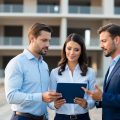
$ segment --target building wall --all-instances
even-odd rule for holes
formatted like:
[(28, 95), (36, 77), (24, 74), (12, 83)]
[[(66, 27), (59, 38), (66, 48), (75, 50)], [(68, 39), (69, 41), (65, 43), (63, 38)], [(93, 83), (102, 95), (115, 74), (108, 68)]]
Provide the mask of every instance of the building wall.
[[(1, 7), (0, 10), (0, 21), (1, 19), (0, 26), (0, 69), (3, 69), (2, 65), (4, 56), (15, 56), (23, 51), (24, 48), (29, 44), (27, 35), (28, 29), (33, 23), (38, 22), (44, 23), (49, 25), (52, 26), (59, 26), (60, 36), (57, 37), (60, 39), (60, 44), (56, 46), (52, 45), (51, 46), (48, 55), (45, 59), (49, 64), (50, 65), (50, 69), (54, 68), (57, 64), (60, 58), (61, 50), (65, 40), (66, 40), (67, 35), (69, 27), (70, 28), (79, 28), (77, 29), (84, 28), (89, 28), (91, 32), (90, 35), (90, 44), (86, 45), (87, 49), (88, 56), (90, 61), (90, 66), (94, 68), (96, 72), (97, 78), (104, 79), (104, 76), (107, 69), (108, 68), (110, 59), (106, 58), (105, 58), (99, 45), (99, 38), (97, 34), (97, 29), (101, 26), (112, 22), (118, 24), (120, 24), (120, 14), (116, 15), (115, 13), (114, 15), (114, 1), (116, 0), (85, 0), (89, 2), (90, 2), (91, 6), (90, 7), (90, 13), (69, 13), (69, 6), (70, 0), (59, 0), (55, 1), (57, 4), (60, 11), (60, 13), (37, 13), (37, 0), (23, 0), (23, 12), (7, 12), (1, 11)], [(22, 38), (23, 42), (22, 46), (11, 46), (7, 45), (7, 46), (2, 44), (1, 41), (4, 40), (4, 26), (6, 26), (7, 25), (22, 26), (23, 28), (22, 34), (23, 34)], [(2, 5), (3, 7), (4, 0), (2, 0), (1, 2), (0, 0), (0, 5)], [(79, 1), (75, 0), (79, 3), (82, 2), (86, 2), (83, 0)], [(52, 64), (53, 59), (55, 63), (55, 65), (52, 65)], [(54, 0), (51, 0), (51, 1), (47, 1), (52, 3), (52, 1), (54, 2)], [(77, 5), (76, 8), (78, 7)]]

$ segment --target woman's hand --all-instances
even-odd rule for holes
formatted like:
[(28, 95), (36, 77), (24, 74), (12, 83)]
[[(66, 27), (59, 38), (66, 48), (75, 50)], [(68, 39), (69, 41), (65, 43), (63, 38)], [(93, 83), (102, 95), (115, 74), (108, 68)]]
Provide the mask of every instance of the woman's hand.
[(59, 109), (62, 105), (66, 103), (66, 100), (61, 98), (60, 98), (54, 101), (54, 107), (57, 109)]
[(87, 101), (84, 99), (76, 97), (74, 100), (74, 103), (78, 104), (82, 107), (85, 108), (87, 108)]

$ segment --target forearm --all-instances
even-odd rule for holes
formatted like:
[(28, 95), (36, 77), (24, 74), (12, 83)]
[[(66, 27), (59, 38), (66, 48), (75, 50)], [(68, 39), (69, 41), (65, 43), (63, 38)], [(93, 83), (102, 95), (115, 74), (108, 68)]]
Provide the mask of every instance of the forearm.
[(11, 92), (7, 94), (6, 93), (7, 100), (9, 104), (21, 104), (21, 103), (34, 101), (38, 102), (42, 102), (42, 94), (40, 93), (25, 93), (17, 91), (13, 91)]

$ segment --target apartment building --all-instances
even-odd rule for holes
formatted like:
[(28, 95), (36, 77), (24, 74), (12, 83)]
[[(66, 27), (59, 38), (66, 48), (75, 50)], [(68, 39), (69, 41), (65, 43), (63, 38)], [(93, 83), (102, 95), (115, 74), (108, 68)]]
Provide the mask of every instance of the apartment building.
[[(99, 39), (97, 33), (97, 29), (104, 24), (114, 22), (112, 23), (120, 24), (120, 0), (0, 0), (0, 77), (4, 77), (4, 69), (9, 60), (13, 57), (22, 52), (24, 48), (28, 45), (27, 31), (28, 29), (33, 23), (38, 22), (49, 24), (53, 29), (54, 32), (52, 37), (50, 49), (47, 56), (46, 55), (45, 59), (48, 63), (50, 68), (50, 70), (55, 67), (57, 66), (57, 62), (59, 61), (62, 47), (65, 40), (68, 34), (73, 33), (73, 32), (81, 34), (84, 39), (86, 44), (89, 62), (89, 66), (93, 67), (94, 68), (96, 72), (97, 78), (100, 78), (100, 80), (103, 80), (104, 75), (109, 64), (110, 60), (105, 58), (99, 45)], [(99, 81), (97, 82), (101, 82), (103, 81)]]

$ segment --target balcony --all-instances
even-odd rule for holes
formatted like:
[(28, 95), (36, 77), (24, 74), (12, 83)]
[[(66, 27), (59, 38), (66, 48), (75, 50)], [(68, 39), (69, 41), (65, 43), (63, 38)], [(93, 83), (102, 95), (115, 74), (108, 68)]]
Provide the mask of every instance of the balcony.
[(70, 5), (69, 8), (69, 13), (83, 14), (102, 14), (102, 8), (100, 7), (96, 7), (84, 6)]
[(4, 45), (7, 46), (11, 45), (15, 46), (16, 45), (20, 45), (21, 47), (22, 43), (22, 37), (0, 37), (0, 45)]
[(50, 41), (50, 45), (57, 46), (61, 45), (60, 44), (60, 38), (58, 37), (52, 37), (52, 39)]
[(3, 79), (4, 75), (4, 69), (1, 69), (0, 67), (0, 81), (2, 77)]
[(59, 11), (59, 6), (57, 5), (38, 5), (37, 10), (38, 13), (59, 13), (60, 9)]
[(114, 13), (116, 14), (120, 14), (120, 5), (119, 7), (115, 7), (115, 9)]
[(23, 11), (23, 5), (13, 4), (4, 4), (0, 5), (0, 12), (13, 13), (22, 13)]

